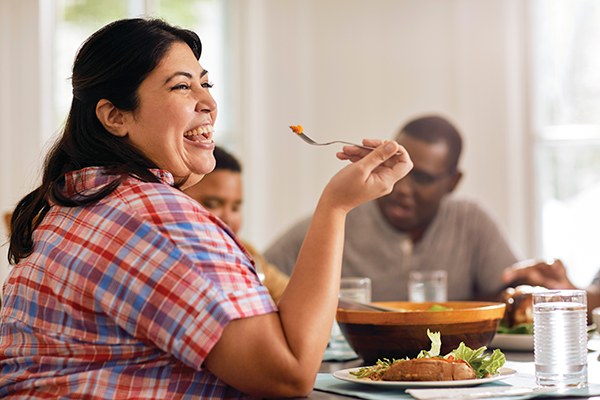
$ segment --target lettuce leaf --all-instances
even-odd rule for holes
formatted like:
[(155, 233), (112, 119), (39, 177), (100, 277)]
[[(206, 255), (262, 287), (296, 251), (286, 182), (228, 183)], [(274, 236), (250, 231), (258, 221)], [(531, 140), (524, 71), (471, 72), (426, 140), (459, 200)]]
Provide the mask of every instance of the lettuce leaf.
[(429, 358), (436, 357), (440, 355), (441, 345), (441, 336), (440, 332), (431, 333), (428, 328), (427, 334), (431, 341), (432, 342), (430, 351), (422, 350), (420, 352), (416, 358)]
[(445, 311), (452, 310), (452, 308), (442, 306), (438, 304), (435, 304), (431, 306), (427, 311)]
[(524, 334), (533, 335), (533, 323), (528, 323), (516, 325), (513, 327), (509, 327), (501, 321), (497, 332), (503, 334)]
[(455, 358), (464, 360), (469, 363), (476, 373), (478, 379), (497, 374), (499, 368), (503, 366), (505, 362), (505, 356), (499, 349), (495, 349), (492, 354), (484, 354), (487, 347), (483, 346), (475, 350), (471, 349), (461, 342), (458, 348), (447, 354), (444, 358), (451, 356)]

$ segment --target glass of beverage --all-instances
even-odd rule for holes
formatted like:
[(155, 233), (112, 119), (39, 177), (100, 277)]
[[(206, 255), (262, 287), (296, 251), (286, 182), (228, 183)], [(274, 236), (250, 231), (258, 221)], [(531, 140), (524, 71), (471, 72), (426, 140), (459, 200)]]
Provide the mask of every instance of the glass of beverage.
[(546, 387), (569, 388), (583, 387), (587, 386), (587, 300), (585, 290), (551, 290), (533, 293), (534, 333), (534, 353), (536, 385)]
[[(342, 277), (340, 283), (339, 297), (367, 304), (371, 303), (371, 282), (370, 278), (362, 277)], [(329, 351), (332, 357), (341, 357), (341, 359), (353, 358), (358, 357), (346, 340), (337, 322), (338, 321), (334, 321), (329, 342)]]
[(411, 271), (409, 275), (408, 288), (408, 297), (410, 302), (443, 302), (447, 301), (447, 272), (444, 270), (436, 270), (432, 271)]
[(367, 304), (371, 303), (371, 282), (370, 278), (364, 277), (342, 277), (340, 283), (340, 288), (339, 297), (351, 300), (358, 302)]

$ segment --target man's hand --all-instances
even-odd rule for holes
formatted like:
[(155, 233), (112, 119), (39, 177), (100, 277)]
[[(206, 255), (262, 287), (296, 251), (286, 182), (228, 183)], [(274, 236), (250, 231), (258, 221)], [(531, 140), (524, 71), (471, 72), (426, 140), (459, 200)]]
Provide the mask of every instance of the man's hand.
[(513, 286), (523, 285), (540, 286), (550, 289), (579, 289), (570, 282), (567, 276), (566, 269), (560, 260), (556, 259), (552, 259), (544, 261), (537, 259), (532, 259), (519, 262), (506, 269), (503, 273), (502, 278), (504, 282), (509, 283)]

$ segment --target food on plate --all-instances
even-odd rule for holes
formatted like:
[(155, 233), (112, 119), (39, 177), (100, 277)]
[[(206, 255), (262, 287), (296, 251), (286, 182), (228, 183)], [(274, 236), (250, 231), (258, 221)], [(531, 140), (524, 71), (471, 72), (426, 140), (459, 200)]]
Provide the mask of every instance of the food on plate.
[(379, 381), (440, 381), (477, 379), (489, 377), (496, 375), (505, 362), (505, 356), (498, 348), (490, 354), (484, 354), (486, 347), (482, 347), (476, 350), (472, 350), (461, 342), (458, 348), (444, 356), (440, 356), (441, 342), (441, 332), (432, 333), (428, 329), (427, 334), (432, 342), (431, 351), (422, 350), (415, 359), (390, 360), (386, 359), (380, 360), (373, 366), (361, 368), (355, 372), (349, 372), (359, 379)]
[(503, 300), (506, 305), (504, 316), (499, 326), (498, 333), (515, 334), (533, 334), (533, 292), (547, 289), (537, 286), (521, 285), (514, 288), (507, 288), (502, 293)]
[(294, 133), (299, 134), (303, 133), (303, 127), (300, 125), (296, 125), (298, 126), (290, 126), (290, 127)]
[(438, 381), (459, 380), (476, 379), (476, 374), (473, 368), (464, 360), (453, 360), (441, 358), (420, 358), (422, 359), (402, 360), (392, 365), (382, 374), (382, 380), (387, 381)]

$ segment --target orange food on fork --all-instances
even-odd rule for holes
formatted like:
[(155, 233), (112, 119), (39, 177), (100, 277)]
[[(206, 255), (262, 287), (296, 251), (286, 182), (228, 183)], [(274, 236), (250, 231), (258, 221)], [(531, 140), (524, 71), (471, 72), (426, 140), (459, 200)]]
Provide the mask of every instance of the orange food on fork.
[(300, 125), (296, 126), (290, 126), (290, 127), (294, 133), (299, 134), (303, 133), (303, 127)]

